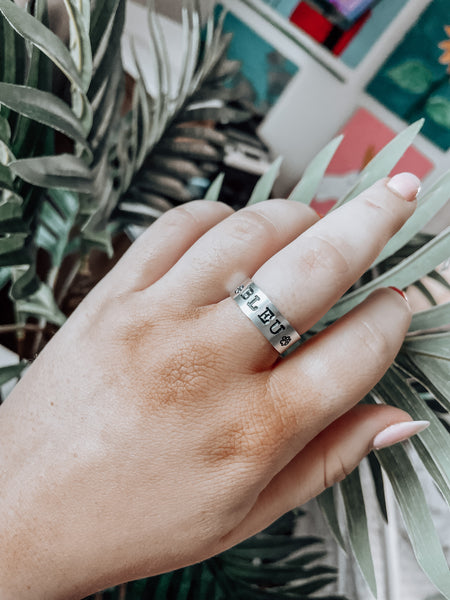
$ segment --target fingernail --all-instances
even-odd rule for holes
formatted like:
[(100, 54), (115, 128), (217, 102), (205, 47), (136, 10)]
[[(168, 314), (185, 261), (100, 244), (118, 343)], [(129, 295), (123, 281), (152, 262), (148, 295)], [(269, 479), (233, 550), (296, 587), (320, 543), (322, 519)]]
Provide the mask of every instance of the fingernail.
[(324, 218), (325, 215), (321, 213), (316, 209), (312, 207), (311, 207), (318, 216), (320, 219)]
[(405, 292), (404, 292), (398, 288), (393, 286), (389, 286), (389, 289), (391, 289), (398, 293), (400, 295), (401, 295), (404, 300), (408, 303), (409, 303), (408, 298)]
[(373, 441), (373, 448), (377, 450), (388, 447), (405, 440), (423, 431), (430, 425), (430, 421), (409, 421), (405, 422), (401, 422), (388, 427), (376, 435)]
[(420, 180), (417, 176), (411, 173), (406, 172), (404, 173), (398, 174), (391, 178), (387, 185), (388, 188), (397, 195), (405, 199), (406, 201), (411, 202), (416, 199), (421, 189)]

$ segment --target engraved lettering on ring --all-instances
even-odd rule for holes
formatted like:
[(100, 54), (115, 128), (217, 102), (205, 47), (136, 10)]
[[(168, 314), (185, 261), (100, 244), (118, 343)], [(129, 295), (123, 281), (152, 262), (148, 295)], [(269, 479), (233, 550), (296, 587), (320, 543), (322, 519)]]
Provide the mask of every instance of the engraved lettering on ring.
[(248, 286), (241, 295), (241, 297), (243, 300), (247, 300), (253, 296), (255, 292), (254, 291), (253, 287), (249, 286)]
[(267, 307), (266, 307), (263, 313), (259, 314), (258, 317), (261, 321), (263, 324), (267, 324), (275, 317), (275, 313)]
[(270, 332), (274, 335), (276, 335), (280, 333), (285, 330), (285, 326), (281, 324), (281, 323), (278, 319), (271, 325), (270, 330)]
[(247, 301), (247, 305), (252, 311), (256, 311), (260, 308), (259, 307), (254, 304), (259, 301), (261, 298), (257, 295), (255, 295), (248, 303)]

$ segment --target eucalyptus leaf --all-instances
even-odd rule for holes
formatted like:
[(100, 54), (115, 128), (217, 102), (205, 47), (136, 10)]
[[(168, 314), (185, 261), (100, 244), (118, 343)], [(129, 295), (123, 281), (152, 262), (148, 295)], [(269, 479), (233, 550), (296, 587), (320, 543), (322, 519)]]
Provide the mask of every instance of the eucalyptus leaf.
[(375, 452), (381, 465), (384, 469), (390, 481), (402, 515), (416, 557), (423, 570), (429, 578), (446, 599), (450, 600), (450, 573), (427, 503), (426, 498), (415, 470), (404, 448), (398, 445)]
[(275, 160), (267, 171), (258, 181), (247, 204), (249, 206), (269, 199), (275, 182), (278, 177), (283, 158), (281, 156)]
[(88, 148), (84, 129), (82, 124), (65, 102), (60, 99), (51, 93), (24, 86), (0, 82), (0, 103), (21, 114), (29, 118), (61, 132)]
[(220, 194), (222, 188), (225, 175), (224, 173), (220, 173), (209, 187), (207, 192), (204, 198), (204, 200), (216, 202), (219, 198)]
[(377, 588), (374, 568), (369, 537), (367, 518), (365, 508), (365, 504), (360, 477), (358, 468), (356, 469), (340, 483), (340, 487), (344, 502), (349, 536), (350, 544), (361, 571), (371, 591), (376, 598), (377, 595)]
[(423, 126), (424, 119), (420, 119), (411, 125), (399, 134), (380, 151), (369, 163), (362, 171), (357, 181), (350, 191), (334, 206), (333, 210), (355, 197), (380, 179), (387, 176), (412, 143)]
[(10, 0), (0, 0), (0, 11), (12, 26), (22, 37), (41, 50), (44, 54), (48, 56), (53, 63), (57, 65), (73, 84), (81, 90), (85, 92), (87, 88), (84, 87), (78, 71), (69, 51), (57, 35), (24, 10), (18, 7), (15, 3)]
[(309, 205), (314, 198), (325, 173), (344, 136), (341, 135), (334, 139), (322, 150), (317, 155), (306, 168), (299, 183), (292, 192), (288, 199)]

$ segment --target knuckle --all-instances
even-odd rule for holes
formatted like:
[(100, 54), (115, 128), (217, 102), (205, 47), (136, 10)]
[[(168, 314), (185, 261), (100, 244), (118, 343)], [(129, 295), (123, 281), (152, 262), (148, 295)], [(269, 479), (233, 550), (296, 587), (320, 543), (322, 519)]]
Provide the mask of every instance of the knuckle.
[(232, 223), (233, 227), (231, 227), (228, 235), (245, 243), (253, 243), (255, 239), (259, 239), (263, 240), (277, 236), (277, 229), (270, 219), (262, 213), (255, 210), (245, 209), (237, 213), (233, 218)]
[(347, 464), (347, 462), (336, 449), (325, 446), (323, 452), (323, 488), (326, 489), (333, 486), (333, 485), (342, 481), (353, 471), (354, 465)]
[(325, 270), (336, 278), (340, 278), (348, 274), (350, 270), (350, 256), (345, 252), (346, 246), (345, 242), (342, 240), (327, 239), (318, 235), (308, 235), (307, 243), (303, 257), (303, 263), (311, 274), (312, 273)]
[(354, 332), (357, 339), (358, 345), (375, 365), (383, 364), (391, 362), (392, 346), (390, 340), (390, 336), (389, 332), (385, 331), (374, 322), (362, 318), (355, 326)]

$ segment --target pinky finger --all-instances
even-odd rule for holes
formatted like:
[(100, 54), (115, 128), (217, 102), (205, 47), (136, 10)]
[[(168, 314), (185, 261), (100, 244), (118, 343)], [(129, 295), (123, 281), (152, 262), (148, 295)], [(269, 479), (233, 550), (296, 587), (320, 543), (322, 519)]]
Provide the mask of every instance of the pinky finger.
[(303, 504), (329, 487), (343, 479), (355, 469), (361, 461), (371, 450), (389, 446), (409, 438), (423, 430), (430, 424), (426, 421), (412, 421), (410, 416), (402, 410), (388, 406), (358, 405), (338, 419), (319, 434), (289, 463), (276, 475), (259, 495), (255, 504), (243, 522), (224, 539), (227, 548), (262, 530), (288, 511)]

